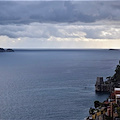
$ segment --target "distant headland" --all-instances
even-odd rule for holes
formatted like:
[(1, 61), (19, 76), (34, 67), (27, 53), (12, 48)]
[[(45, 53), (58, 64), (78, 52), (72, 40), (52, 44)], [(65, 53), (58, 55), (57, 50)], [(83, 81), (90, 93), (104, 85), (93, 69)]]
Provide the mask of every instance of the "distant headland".
[(118, 49), (108, 49), (111, 50), (120, 50)]
[(0, 48), (0, 52), (14, 52), (14, 50), (12, 49), (6, 49)]

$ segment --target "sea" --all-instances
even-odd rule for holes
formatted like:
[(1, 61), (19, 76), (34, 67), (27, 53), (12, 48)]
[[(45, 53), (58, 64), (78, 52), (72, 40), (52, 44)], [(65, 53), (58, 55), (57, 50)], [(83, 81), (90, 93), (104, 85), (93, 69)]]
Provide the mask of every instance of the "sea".
[(98, 100), (102, 102), (108, 98), (109, 94), (96, 94), (95, 89), (96, 77), (104, 77), (104, 80), (106, 80), (106, 77), (114, 75), (116, 66), (119, 62), (120, 58), (120, 50), (97, 49), (91, 50), (93, 49), (79, 49), (74, 50), (72, 49), (67, 50), (63, 49), (61, 50), (57, 49), (49, 50), (51, 49), (30, 50), (16, 49), (15, 52), (1, 52), (0, 55), (0, 120), (84, 120), (89, 114), (89, 108), (94, 106), (94, 101)]

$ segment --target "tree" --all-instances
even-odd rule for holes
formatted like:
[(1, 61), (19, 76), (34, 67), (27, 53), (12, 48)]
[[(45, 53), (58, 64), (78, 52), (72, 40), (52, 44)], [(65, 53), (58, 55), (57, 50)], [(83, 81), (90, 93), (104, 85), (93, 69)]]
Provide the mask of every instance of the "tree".
[(111, 76), (109, 76), (105, 78), (108, 80), (111, 80)]
[(94, 101), (94, 107), (96, 108), (100, 106), (102, 104), (98, 101)]
[(118, 107), (117, 110), (118, 115), (120, 118), (120, 107)]
[[(120, 81), (120, 65), (117, 65), (116, 70), (115, 68), (115, 73), (113, 77), (114, 81), (117, 82), (115, 81)], [(120, 62), (120, 61), (119, 60), (119, 62)]]
[(96, 110), (94, 108), (90, 108), (89, 110), (89, 114), (94, 114), (94, 110)]

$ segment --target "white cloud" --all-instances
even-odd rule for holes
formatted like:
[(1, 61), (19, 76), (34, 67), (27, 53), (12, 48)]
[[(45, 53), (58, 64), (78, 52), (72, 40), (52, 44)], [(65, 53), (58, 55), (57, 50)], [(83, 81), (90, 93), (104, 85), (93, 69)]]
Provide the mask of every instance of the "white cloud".
[(58, 38), (65, 39), (65, 38), (74, 40), (75, 39), (83, 39), (84, 41), (84, 38), (93, 39), (119, 39), (120, 37), (120, 27), (119, 29), (118, 25), (101, 25), (83, 24), (77, 23), (77, 25), (73, 24), (59, 24), (41, 23), (32, 23), (28, 25), (18, 25), (20, 26), (14, 25), (0, 25), (0, 35), (3, 36), (8, 36), (10, 38), (17, 38), (19, 41), (22, 38), (26, 37), (29, 38), (37, 38), (41, 39), (42, 38), (46, 40), (49, 39), (51, 39), (51, 37), (56, 38)]
[(118, 43), (120, 43), (120, 33), (119, 35), (120, 30), (119, 26), (115, 25), (111, 25), (89, 24), (83, 24), (79, 23), (75, 24), (66, 24), (68, 23), (63, 24), (59, 24), (41, 23), (32, 23), (28, 25), (12, 25), (0, 25), (0, 47), (27, 48), (66, 48), (64, 47), (73, 48), (88, 48), (100, 48), (98, 47), (104, 48), (105, 46), (109, 48), (111, 48), (112, 45), (114, 45), (118, 46)]

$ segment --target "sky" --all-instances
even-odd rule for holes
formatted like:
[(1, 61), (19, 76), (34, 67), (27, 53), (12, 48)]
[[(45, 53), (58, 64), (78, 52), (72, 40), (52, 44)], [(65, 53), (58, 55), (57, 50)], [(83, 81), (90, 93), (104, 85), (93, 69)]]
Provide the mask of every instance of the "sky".
[(82, 49), (90, 49), (90, 48), (94, 49), (115, 48), (120, 49), (120, 1), (103, 1), (100, 0), (96, 1), (88, 0), (82, 1), (73, 1), (75, 0), (67, 1), (50, 1), (52, 0), (46, 1), (41, 0), (33, 1), (15, 1), (17, 0), (5, 1), (7, 0), (2, 1), (0, 0), (0, 47), (7, 48), (42, 48), (40, 49), (48, 48), (57, 49), (55, 48)]

